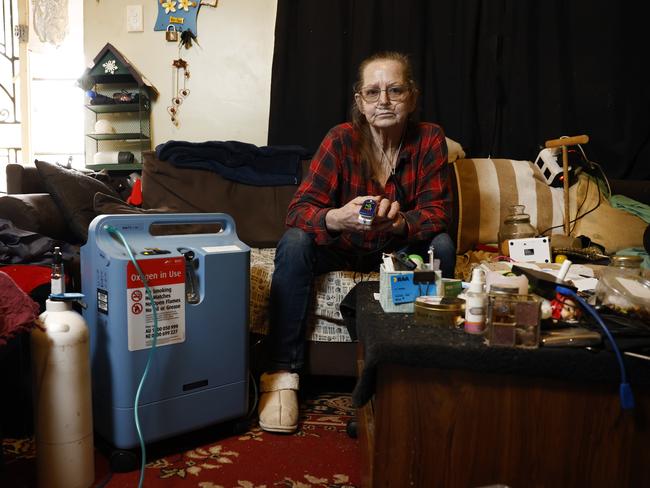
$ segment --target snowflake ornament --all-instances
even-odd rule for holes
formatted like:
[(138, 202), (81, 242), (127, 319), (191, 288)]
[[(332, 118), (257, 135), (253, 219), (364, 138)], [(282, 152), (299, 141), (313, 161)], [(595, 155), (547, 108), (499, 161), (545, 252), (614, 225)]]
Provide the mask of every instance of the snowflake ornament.
[(105, 68), (105, 73), (109, 73), (112, 75), (118, 70), (118, 66), (116, 65), (116, 61), (111, 59), (101, 65)]

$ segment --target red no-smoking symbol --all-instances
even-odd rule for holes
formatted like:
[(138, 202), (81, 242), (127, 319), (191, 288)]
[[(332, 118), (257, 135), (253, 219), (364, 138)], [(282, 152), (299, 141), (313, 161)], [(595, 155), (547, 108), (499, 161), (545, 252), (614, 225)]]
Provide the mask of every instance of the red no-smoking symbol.
[(141, 299), (142, 301), (143, 296), (142, 292), (139, 290), (134, 290), (131, 295), (132, 300), (136, 302), (139, 302)]
[(142, 312), (143, 308), (141, 304), (139, 303), (134, 303), (131, 308), (133, 314), (139, 314)]

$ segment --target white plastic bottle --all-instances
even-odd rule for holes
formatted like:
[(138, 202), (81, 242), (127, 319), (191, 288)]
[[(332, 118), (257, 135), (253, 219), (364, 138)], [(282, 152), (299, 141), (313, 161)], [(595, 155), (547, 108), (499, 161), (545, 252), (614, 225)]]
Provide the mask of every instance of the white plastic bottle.
[(40, 325), (32, 330), (31, 337), (33, 392), (38, 486), (44, 488), (87, 488), (94, 484), (94, 455), (89, 338), (88, 328), (81, 314), (73, 310), (72, 303), (81, 297), (76, 294), (64, 294), (52, 295), (46, 302), (46, 310), (40, 315)]
[(487, 293), (485, 293), (485, 276), (483, 271), (477, 267), (472, 270), (472, 277), (468, 291), (465, 294), (466, 298), (465, 311), (465, 319), (464, 330), (469, 333), (474, 334), (481, 334), (485, 331), (485, 327), (487, 308)]

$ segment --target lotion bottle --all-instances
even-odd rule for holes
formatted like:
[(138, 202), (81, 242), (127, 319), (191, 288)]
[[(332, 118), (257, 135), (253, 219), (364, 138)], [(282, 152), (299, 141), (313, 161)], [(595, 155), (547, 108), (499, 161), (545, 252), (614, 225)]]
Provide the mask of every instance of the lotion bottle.
[(473, 334), (480, 334), (484, 333), (485, 329), (487, 306), (487, 294), (485, 291), (485, 276), (483, 272), (480, 268), (476, 267), (472, 271), (472, 276), (469, 288), (465, 295), (466, 297), (464, 330), (468, 333)]

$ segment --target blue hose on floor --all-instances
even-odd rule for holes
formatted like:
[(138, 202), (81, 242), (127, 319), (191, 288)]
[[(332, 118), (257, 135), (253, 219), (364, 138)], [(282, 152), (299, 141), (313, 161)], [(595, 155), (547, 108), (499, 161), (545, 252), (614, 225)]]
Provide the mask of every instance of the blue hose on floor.
[(634, 398), (632, 390), (628, 380), (625, 366), (622, 355), (619, 348), (605, 323), (593, 307), (592, 307), (581, 297), (574, 290), (561, 286), (556, 287), (557, 292), (572, 298), (582, 305), (583, 308), (593, 317), (604, 332), (608, 339), (614, 351), (620, 368), (621, 380), (619, 390), (620, 402), (623, 409), (634, 409)]

